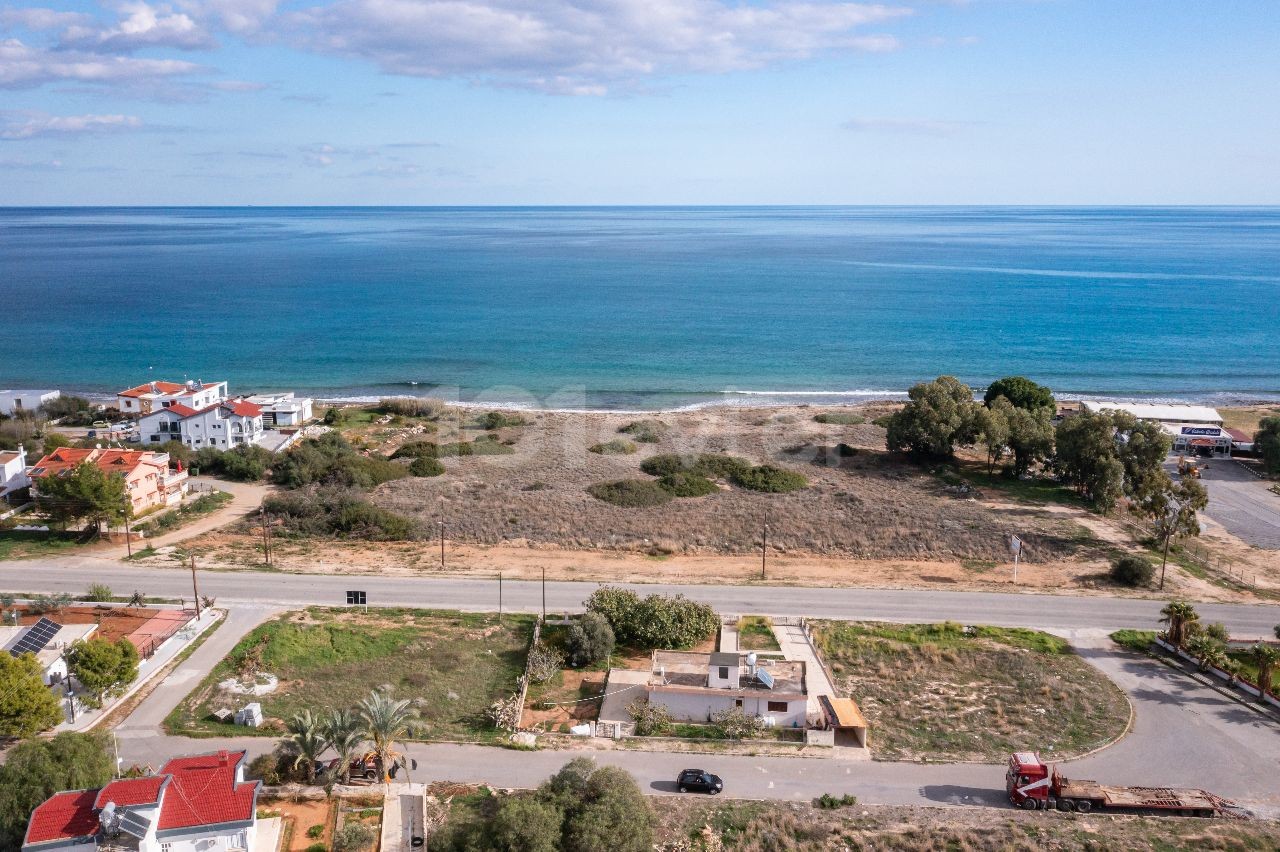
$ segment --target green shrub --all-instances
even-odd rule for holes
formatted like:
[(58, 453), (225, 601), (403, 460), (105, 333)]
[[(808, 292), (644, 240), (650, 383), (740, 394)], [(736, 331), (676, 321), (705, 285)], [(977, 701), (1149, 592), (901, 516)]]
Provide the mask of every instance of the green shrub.
[(410, 463), (409, 468), (410, 474), (416, 477), (432, 477), (441, 475), (446, 471), (441, 462), (436, 458), (424, 456), (416, 458)]
[(760, 717), (747, 715), (741, 707), (734, 706), (716, 712), (711, 715), (711, 723), (723, 739), (734, 740), (752, 738), (757, 736), (764, 731), (764, 720)]
[(614, 439), (607, 442), (595, 444), (588, 448), (588, 452), (604, 455), (627, 455), (634, 454), (637, 450), (636, 444), (630, 441), (619, 439)]
[(380, 413), (406, 417), (416, 417), (434, 420), (439, 418), (445, 412), (445, 406), (442, 401), (428, 398), (406, 397), (395, 397), (381, 400), (374, 410)]
[(750, 490), (773, 493), (785, 493), (805, 488), (808, 484), (807, 479), (800, 473), (771, 465), (760, 465), (734, 475), (732, 480), (735, 484)]
[(329, 847), (321, 842), (314, 843), (307, 846), (305, 852), (329, 852)]
[(88, 602), (103, 602), (110, 601), (113, 596), (112, 590), (108, 585), (100, 583), (94, 583), (89, 586), (82, 600)]
[(404, 466), (395, 464), (383, 458), (364, 457), (337, 432), (329, 432), (317, 438), (304, 440), (275, 461), (272, 471), (272, 479), (277, 484), (294, 490), (308, 485), (342, 486), (352, 488), (369, 489), (385, 482), (406, 476), (408, 472)]
[(394, 541), (413, 540), (421, 536), (421, 529), (415, 521), (371, 504), (357, 491), (340, 487), (325, 487), (269, 495), (263, 502), (264, 509), (270, 514), (282, 519), (288, 532), (296, 534), (327, 536), (374, 541)]
[(732, 480), (750, 470), (752, 465), (745, 460), (737, 457), (721, 454), (680, 455), (676, 454), (660, 454), (647, 459), (640, 465), (643, 472), (659, 477), (682, 472), (692, 473), (710, 479), (721, 479)]
[(893, 421), (893, 414), (886, 414), (871, 420), (872, 424), (881, 428), (887, 429)]
[(362, 852), (372, 846), (375, 836), (373, 828), (363, 823), (357, 822), (349, 822), (336, 832), (333, 839), (332, 848), (333, 852)]
[(850, 426), (863, 424), (867, 421), (863, 416), (842, 412), (825, 412), (814, 416), (813, 420), (818, 423)]
[(657, 443), (669, 432), (666, 424), (657, 420), (647, 419), (630, 423), (620, 428), (618, 432), (630, 435), (637, 443)]
[(856, 805), (858, 801), (857, 797), (850, 794), (845, 794), (839, 797), (832, 796), (832, 795), (824, 792), (815, 802), (816, 807), (822, 809), (833, 810)]
[(625, 479), (594, 484), (587, 489), (593, 497), (616, 506), (627, 508), (638, 508), (658, 506), (670, 501), (673, 496), (657, 482), (652, 480)]
[(650, 703), (647, 699), (642, 698), (635, 701), (626, 708), (635, 724), (635, 732), (637, 736), (664, 736), (671, 732), (672, 722), (668, 708), (664, 705)]
[(642, 598), (629, 590), (605, 586), (596, 590), (586, 601), (586, 611), (598, 613), (608, 621), (618, 642), (646, 649), (688, 647), (711, 636), (720, 626), (720, 618), (710, 606), (690, 600), (682, 595), (668, 596), (655, 594)]
[(405, 458), (438, 457), (439, 446), (436, 442), (423, 440), (407, 443), (396, 449), (390, 458), (394, 459)]
[(657, 483), (674, 497), (694, 497), (703, 496), (714, 493), (719, 490), (715, 483), (703, 476), (695, 473), (684, 471), (679, 471), (662, 476)]
[(325, 828), (324, 824), (316, 824), (309, 827), (306, 832), (307, 839), (317, 839), (323, 836)]
[(486, 456), (505, 455), (511, 455), (515, 453), (515, 448), (501, 441), (497, 435), (482, 435), (474, 440), (470, 446), (472, 455)]
[(479, 428), (490, 431), (506, 427), (517, 427), (527, 425), (528, 421), (521, 415), (496, 411), (492, 411), (476, 418), (475, 425)]
[(569, 627), (566, 635), (565, 646), (568, 662), (575, 667), (590, 665), (600, 662), (610, 657), (615, 645), (615, 635), (607, 619), (600, 612), (586, 612)]
[(1150, 583), (1154, 575), (1154, 565), (1146, 558), (1134, 555), (1126, 555), (1115, 560), (1112, 564), (1110, 571), (1111, 578), (1117, 583), (1130, 587), (1144, 586)]

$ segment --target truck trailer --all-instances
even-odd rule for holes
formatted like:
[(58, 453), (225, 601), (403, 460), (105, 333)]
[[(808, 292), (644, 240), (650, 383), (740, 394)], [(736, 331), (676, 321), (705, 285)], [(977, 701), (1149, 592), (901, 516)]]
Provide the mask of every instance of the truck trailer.
[(1018, 752), (1010, 756), (1006, 777), (1006, 788), (1011, 805), (1029, 810), (1056, 808), (1061, 811), (1076, 811), (1082, 813), (1097, 811), (1136, 814), (1158, 814), (1203, 817), (1246, 817), (1246, 812), (1234, 803), (1203, 790), (1157, 787), (1104, 785), (1094, 781), (1067, 778), (1056, 768), (1044, 763), (1035, 752)]

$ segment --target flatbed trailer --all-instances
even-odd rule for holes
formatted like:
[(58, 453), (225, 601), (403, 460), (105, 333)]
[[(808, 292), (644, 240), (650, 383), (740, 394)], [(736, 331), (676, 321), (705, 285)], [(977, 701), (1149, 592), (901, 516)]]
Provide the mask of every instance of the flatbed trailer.
[(1159, 814), (1194, 817), (1246, 817), (1246, 812), (1232, 802), (1204, 790), (1161, 787), (1104, 785), (1092, 780), (1068, 779), (1055, 767), (1051, 769), (1035, 753), (1024, 752), (1011, 755), (1006, 776), (1006, 786), (1010, 801), (1015, 806), (1030, 810), (1055, 808), (1059, 810), (1085, 813), (1096, 811), (1136, 814)]

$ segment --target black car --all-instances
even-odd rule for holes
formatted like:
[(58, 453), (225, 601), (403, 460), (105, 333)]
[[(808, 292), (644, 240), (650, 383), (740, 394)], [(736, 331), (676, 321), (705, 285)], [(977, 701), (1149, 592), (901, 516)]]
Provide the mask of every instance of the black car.
[(714, 795), (720, 793), (723, 788), (722, 779), (718, 776), (699, 769), (686, 769), (681, 772), (676, 781), (680, 793), (695, 792), (702, 792)]

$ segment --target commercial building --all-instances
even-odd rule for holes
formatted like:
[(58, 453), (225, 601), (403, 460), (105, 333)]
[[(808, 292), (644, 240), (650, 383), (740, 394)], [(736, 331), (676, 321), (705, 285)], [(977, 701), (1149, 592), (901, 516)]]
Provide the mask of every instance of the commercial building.
[(28, 471), (34, 496), (39, 496), (40, 484), (45, 478), (65, 475), (83, 463), (92, 463), (109, 474), (123, 476), (134, 516), (138, 516), (153, 509), (181, 504), (188, 486), (188, 472), (170, 470), (168, 453), (112, 449), (84, 449), (63, 447), (41, 458)]
[(59, 792), (35, 808), (30, 818), (22, 848), (23, 852), (114, 850), (136, 850), (140, 852), (275, 852), (276, 836), (260, 844), (256, 804), (262, 782), (245, 780), (245, 752), (219, 752), (170, 760), (158, 774), (114, 781), (98, 789)]
[(1222, 426), (1223, 418), (1215, 409), (1205, 406), (1181, 404), (1129, 403), (1094, 401), (1083, 401), (1082, 406), (1085, 410), (1093, 412), (1126, 412), (1138, 419), (1164, 424), (1176, 425), (1185, 424), (1200, 424)]
[(60, 391), (43, 389), (7, 389), (0, 391), (0, 414), (11, 416), (28, 412), (35, 412), (44, 404), (60, 397)]

